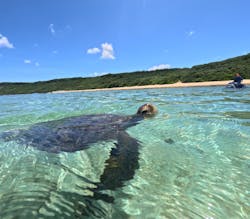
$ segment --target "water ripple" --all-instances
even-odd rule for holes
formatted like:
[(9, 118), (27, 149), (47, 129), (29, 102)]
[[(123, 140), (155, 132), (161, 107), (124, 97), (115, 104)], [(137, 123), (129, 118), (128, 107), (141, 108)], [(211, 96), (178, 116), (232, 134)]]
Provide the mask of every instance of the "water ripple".
[(248, 90), (241, 92), (229, 92), (220, 87), (209, 87), (205, 88), (156, 89), (129, 91), (119, 91), (91, 92), (56, 94), (40, 94), (9, 96), (0, 97), (1, 110), (0, 115), (0, 132), (28, 127), (33, 124), (73, 116), (85, 114), (110, 113), (128, 115), (135, 114), (138, 106), (150, 101), (158, 107), (160, 113), (153, 119), (148, 119), (128, 130), (129, 134), (140, 142), (139, 168), (132, 179), (125, 182), (123, 187), (112, 190), (106, 189), (97, 193), (96, 189), (110, 153), (116, 142), (99, 142), (87, 150), (70, 153), (51, 154), (12, 142), (7, 143), (0, 141), (0, 218), (131, 218), (135, 219), (148, 218), (248, 218), (250, 210), (249, 188), (250, 176), (250, 153), (249, 144), (250, 140), (249, 111), (250, 96)]

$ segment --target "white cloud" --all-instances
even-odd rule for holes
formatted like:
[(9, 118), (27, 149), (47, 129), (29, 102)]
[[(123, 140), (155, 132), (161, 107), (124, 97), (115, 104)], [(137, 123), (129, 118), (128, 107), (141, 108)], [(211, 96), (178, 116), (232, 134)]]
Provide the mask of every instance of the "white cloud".
[(243, 54), (241, 55), (246, 55), (250, 52), (245, 51), (241, 53)]
[(106, 42), (106, 43), (101, 44), (101, 49), (96, 47), (88, 49), (87, 52), (87, 54), (96, 54), (101, 53), (101, 58), (104, 59), (115, 59), (114, 52), (114, 50), (112, 44)]
[(62, 27), (62, 25), (60, 28), (60, 26), (56, 28), (55, 27), (55, 26), (52, 22), (50, 25), (49, 23), (48, 29), (52, 36), (56, 37), (61, 36), (66, 37), (64, 36), (72, 32), (72, 27), (69, 25), (67, 25)]
[(93, 77), (105, 75), (109, 73), (105, 72), (102, 72), (100, 73), (96, 72), (91, 75), (95, 76)]
[(186, 33), (188, 37), (190, 37), (194, 35), (195, 33), (196, 32), (192, 30)]
[(172, 67), (168, 64), (159, 64), (161, 65), (157, 65), (152, 67), (147, 70), (149, 71), (153, 71), (155, 70), (168, 69)]
[(34, 61), (27, 59), (26, 60), (25, 58), (24, 63), (28, 65), (32, 65), (33, 67), (33, 65), (37, 67), (41, 66), (40, 65), (40, 63), (36, 61), (35, 63)]
[(91, 48), (87, 50), (87, 54), (96, 54), (101, 52), (102, 51), (98, 48)]
[(6, 37), (1, 34), (0, 35), (0, 49), (2, 46), (2, 48), (6, 47), (4, 48), (11, 48), (9, 49), (14, 48), (13, 44), (10, 43), (7, 37)]
[(102, 46), (102, 53), (101, 58), (104, 59), (115, 59), (114, 55), (114, 51), (112, 46), (113, 45), (108, 43), (104, 43), (100, 46)]
[(49, 30), (52, 35), (55, 35), (56, 33), (56, 32), (54, 28), (54, 24), (50, 24), (49, 26)]
[(23, 61), (25, 62), (23, 63), (27, 64), (31, 64), (32, 62), (32, 61), (27, 59)]

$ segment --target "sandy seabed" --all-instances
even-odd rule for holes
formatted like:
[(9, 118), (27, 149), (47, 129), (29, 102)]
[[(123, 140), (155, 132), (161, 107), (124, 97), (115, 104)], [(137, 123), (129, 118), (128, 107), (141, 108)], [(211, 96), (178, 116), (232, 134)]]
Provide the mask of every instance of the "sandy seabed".
[[(77, 90), (63, 90), (53, 91), (50, 93), (56, 93), (75, 92), (86, 92), (101, 91), (120, 90), (127, 90), (146, 89), (167, 88), (174, 88), (189, 87), (193, 87), (212, 86), (224, 86), (233, 80), (228, 80), (226, 81), (215, 81), (199, 82), (185, 83), (179, 82), (172, 84), (161, 84), (149, 85), (139, 86), (121, 87), (107, 88), (95, 89)], [(243, 84), (248, 85), (250, 85), (250, 79), (245, 79), (243, 82)]]

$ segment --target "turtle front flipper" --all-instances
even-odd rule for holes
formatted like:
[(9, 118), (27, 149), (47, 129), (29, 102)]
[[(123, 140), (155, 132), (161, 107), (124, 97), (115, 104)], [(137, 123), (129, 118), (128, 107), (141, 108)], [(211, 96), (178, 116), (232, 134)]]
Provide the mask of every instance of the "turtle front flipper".
[(118, 141), (115, 148), (112, 149), (111, 153), (110, 158), (106, 160), (106, 166), (100, 180), (99, 189), (102, 190), (111, 189), (109, 190), (114, 190), (119, 187), (123, 186), (124, 182), (133, 179), (135, 172), (139, 167), (139, 161), (138, 163), (139, 155), (139, 147), (140, 145), (137, 140), (131, 137), (124, 131), (120, 131), (118, 135)]

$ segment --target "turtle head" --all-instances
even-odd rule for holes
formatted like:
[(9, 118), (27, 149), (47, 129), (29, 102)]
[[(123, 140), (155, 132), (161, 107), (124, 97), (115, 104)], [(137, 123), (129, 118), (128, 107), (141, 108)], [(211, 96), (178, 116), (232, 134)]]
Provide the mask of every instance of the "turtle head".
[(146, 104), (145, 104), (139, 107), (137, 113), (137, 115), (145, 117), (153, 117), (157, 112), (157, 108), (153, 105), (149, 103), (148, 103)]

